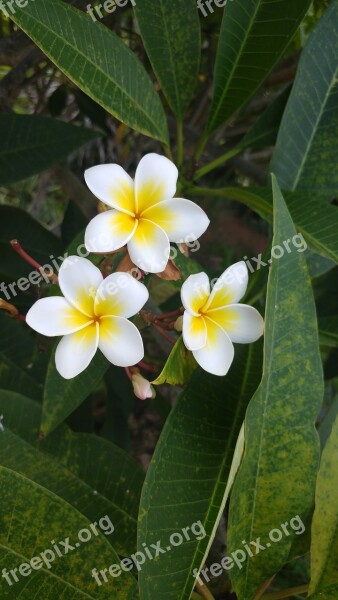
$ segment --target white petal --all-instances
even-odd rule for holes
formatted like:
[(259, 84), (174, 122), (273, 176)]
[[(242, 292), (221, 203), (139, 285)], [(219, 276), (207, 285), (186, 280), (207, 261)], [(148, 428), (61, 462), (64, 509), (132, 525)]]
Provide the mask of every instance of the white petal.
[(130, 240), (137, 226), (137, 221), (132, 217), (122, 212), (115, 210), (111, 210), (99, 214), (91, 220), (86, 229), (85, 236), (85, 246), (89, 252), (106, 253), (112, 252), (121, 248)]
[(103, 277), (99, 269), (88, 260), (78, 256), (69, 256), (62, 264), (59, 273), (59, 284), (62, 292), (67, 300), (76, 308), (91, 318), (94, 313), (94, 301), (97, 290), (103, 279)]
[(205, 232), (210, 222), (205, 212), (196, 204), (189, 200), (177, 198), (172, 199), (162, 202), (145, 210), (142, 214), (142, 217), (154, 222), (162, 228), (167, 234), (170, 241), (177, 243), (188, 243), (197, 239)]
[(234, 347), (228, 335), (216, 324), (205, 318), (207, 327), (207, 343), (203, 348), (193, 351), (193, 355), (200, 366), (205, 370), (215, 375), (222, 376), (226, 375), (232, 363), (234, 355)]
[(226, 331), (230, 338), (235, 343), (249, 343), (254, 342), (262, 336), (264, 331), (264, 321), (262, 317), (256, 309), (248, 305), (240, 304), (234, 304), (220, 309), (212, 310), (207, 313), (209, 317), (222, 327)]
[(210, 297), (205, 307), (206, 310), (222, 307), (233, 303), (237, 303), (244, 295), (246, 291), (248, 283), (248, 270), (244, 261), (240, 261), (226, 269), (215, 284), (211, 292)]
[(134, 324), (122, 317), (103, 317), (100, 321), (100, 328), (99, 349), (112, 364), (123, 367), (135, 365), (143, 358), (144, 354), (143, 342), (140, 333)]
[(183, 327), (182, 331), (183, 339), (185, 345), (188, 350), (197, 350), (205, 346), (207, 339), (207, 330), (204, 318), (201, 316), (193, 316), (186, 311), (185, 310), (183, 317)]
[(135, 215), (134, 183), (131, 177), (126, 173), (122, 167), (116, 164), (105, 164), (92, 167), (85, 171), (85, 180), (88, 187), (94, 195), (107, 205), (117, 209), (128, 214)]
[(209, 297), (210, 291), (210, 286), (209, 279), (206, 273), (202, 272), (201, 273), (190, 275), (183, 284), (181, 290), (181, 297), (184, 308), (193, 315), (198, 316), (200, 310), (206, 303)]
[(69, 334), (79, 330), (88, 325), (90, 319), (72, 306), (65, 298), (56, 296), (44, 298), (39, 300), (31, 307), (26, 316), (26, 321), (29, 326), (40, 334), (51, 337), (56, 336)]
[(108, 315), (113, 316), (118, 316), (128, 318), (138, 313), (147, 301), (149, 297), (149, 293), (145, 285), (138, 281), (128, 273), (118, 272), (111, 275), (104, 279), (98, 290), (95, 301), (95, 314), (98, 316)]
[(79, 332), (64, 336), (59, 343), (56, 350), (55, 357), (56, 367), (61, 376), (66, 379), (70, 379), (77, 376), (87, 368), (95, 354), (98, 346), (98, 337), (99, 329), (97, 323), (93, 323), (86, 327)]
[(167, 234), (160, 227), (149, 221), (141, 219), (139, 223), (134, 235), (128, 244), (128, 250), (132, 262), (145, 272), (156, 273), (164, 271), (168, 262), (170, 251), (170, 244)]
[(135, 194), (136, 210), (139, 215), (146, 209), (160, 202), (170, 199), (175, 195), (178, 175), (178, 171), (176, 167), (170, 160), (163, 156), (154, 153), (150, 153), (143, 157), (137, 168), (135, 176)]

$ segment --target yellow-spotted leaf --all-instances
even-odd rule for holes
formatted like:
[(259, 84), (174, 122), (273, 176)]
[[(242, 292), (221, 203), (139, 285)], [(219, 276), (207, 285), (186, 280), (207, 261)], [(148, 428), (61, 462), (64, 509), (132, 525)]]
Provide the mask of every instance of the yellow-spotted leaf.
[(338, 571), (337, 567), (338, 547), (338, 486), (337, 482), (338, 464), (338, 418), (336, 418), (329, 438), (323, 451), (316, 487), (316, 497), (315, 510), (312, 522), (311, 557), (311, 581), (309, 591), (310, 595), (316, 593), (334, 584), (338, 586)]
[(91, 526), (91, 522), (69, 504), (42, 486), (10, 469), (0, 466), (0, 486), (1, 506), (7, 509), (1, 513), (0, 544), (0, 557), (1, 565), (8, 575), (1, 578), (0, 587), (1, 597), (10, 600), (27, 600), (34, 597), (47, 598), (60, 598), (76, 600), (104, 599), (111, 597), (121, 600), (132, 600), (136, 582), (131, 574), (123, 571), (119, 577), (109, 577), (103, 586), (100, 579), (96, 580), (91, 571), (95, 568), (105, 568), (120, 562), (102, 530), (96, 536)]
[[(245, 421), (245, 453), (233, 489), (230, 504), (228, 539), (228, 554), (242, 549), (242, 562), (229, 572), (239, 600), (251, 600), (257, 592), (282, 566), (287, 561), (294, 537), (305, 532), (303, 521), (311, 510), (314, 500), (316, 476), (319, 463), (319, 438), (314, 426), (323, 398), (322, 366), (320, 358), (315, 305), (309, 276), (303, 253), (286, 253), (282, 258), (273, 258), (269, 277), (265, 318), (264, 359), (262, 381), (247, 410)], [(277, 246), (295, 235), (296, 231), (277, 183), (273, 177), (274, 209), (274, 235), (272, 246)], [(251, 553), (245, 552), (243, 539), (249, 542), (260, 540), (265, 550), (252, 546)]]

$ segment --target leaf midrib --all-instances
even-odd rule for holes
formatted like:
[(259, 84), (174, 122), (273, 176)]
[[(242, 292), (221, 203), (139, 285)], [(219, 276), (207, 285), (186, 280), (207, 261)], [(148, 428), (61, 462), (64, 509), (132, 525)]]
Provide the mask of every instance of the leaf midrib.
[[(212, 128), (218, 114), (223, 103), (224, 99), (232, 81), (234, 72), (236, 70), (241, 58), (243, 49), (244, 48), (251, 33), (256, 16), (259, 11), (264, 0), (259, 0), (251, 19), (249, 21), (250, 25), (247, 30), (247, 35), (244, 37), (235, 61), (228, 77), (227, 83), (221, 95), (219, 100), (216, 105), (216, 108), (214, 112), (214, 118), (210, 121), (210, 125), (209, 129)], [(225, 19), (225, 12), (223, 17)]]
[(334, 73), (330, 84), (325, 95), (325, 99), (321, 106), (314, 126), (307, 145), (306, 150), (303, 154), (302, 160), (296, 177), (293, 185), (291, 189), (293, 191), (297, 190), (296, 189), (304, 169), (309, 155), (311, 150), (313, 140), (317, 133), (318, 126), (326, 109), (326, 105), (337, 82), (338, 66)]
[[(137, 101), (124, 90), (116, 80), (112, 79), (111, 75), (105, 72), (102, 67), (98, 65), (85, 54), (62, 37), (51, 29), (44, 23), (29, 13), (28, 16), (32, 21), (40, 27), (44, 28), (46, 32), (53, 35), (63, 43), (65, 47), (75, 51), (99, 72), (117, 87), (122, 94), (133, 104), (135, 108), (141, 112), (148, 122), (152, 124), (157, 132), (161, 135), (157, 125), (143, 108), (142, 104), (138, 104)], [(25, 26), (20, 24), (20, 19), (15, 18), (15, 16), (11, 16), (12, 20), (29, 35), (48, 57), (54, 62), (52, 54), (43, 47), (33, 34), (28, 31)], [(86, 86), (74, 80), (72, 75), (62, 66), (62, 71), (78, 86), (88, 90)], [(73, 9), (69, 6), (60, 4), (58, 5), (61, 10), (69, 11), (79, 19), (76, 9)], [(106, 107), (109, 112), (113, 109), (101, 101), (99, 103)], [(121, 40), (116, 35), (117, 41), (116, 39), (117, 44)], [(111, 32), (112, 37), (115, 37), (115, 33)], [(130, 52), (127, 46), (125, 51)], [(100, 28), (105, 26), (98, 24)], [(94, 94), (88, 93), (91, 97)], [(106, 31), (103, 35), (107, 35)], [(114, 112), (116, 116), (116, 112), (114, 108)]]

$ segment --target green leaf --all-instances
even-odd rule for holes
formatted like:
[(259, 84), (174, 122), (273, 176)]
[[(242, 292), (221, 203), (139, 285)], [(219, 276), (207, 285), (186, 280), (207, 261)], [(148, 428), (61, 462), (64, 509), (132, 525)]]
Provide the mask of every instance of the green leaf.
[(159, 376), (152, 382), (155, 385), (160, 385), (166, 383), (173, 385), (183, 385), (189, 380), (192, 374), (197, 367), (197, 364), (191, 352), (186, 349), (181, 336), (177, 341), (171, 352), (163, 369)]
[[(135, 589), (135, 581), (130, 574), (122, 571), (120, 577), (110, 578), (100, 587), (92, 576), (92, 568), (107, 567), (118, 562), (117, 557), (106, 537), (101, 532), (96, 537), (90, 528), (90, 522), (74, 508), (54, 494), (25, 477), (6, 468), (0, 466), (0, 484), (2, 505), (7, 507), (3, 515), (0, 533), (0, 552), (1, 564), (9, 571), (31, 560), (47, 550), (52, 551), (55, 557), (54, 561), (40, 563), (38, 570), (31, 570), (29, 574), (29, 566), (25, 568), (25, 576), (16, 571), (18, 583), (10, 573), (11, 588), (4, 578), (1, 583), (2, 595), (7, 599), (23, 600), (37, 596), (44, 598), (56, 598), (61, 597), (66, 600), (105, 599), (109, 596), (123, 600), (129, 600), (131, 592)], [(72, 549), (66, 548), (61, 544), (68, 536)], [(88, 539), (88, 533), (92, 533), (91, 538), (86, 544), (80, 538)], [(55, 552), (53, 540), (58, 547), (61, 557)], [(53, 558), (49, 551), (45, 556)]]
[(177, 0), (169, 2), (165, 0), (138, 0), (134, 8), (141, 34), (146, 50), (163, 91), (173, 111), (178, 117), (182, 118), (192, 99), (193, 93), (197, 83), (200, 59), (200, 24), (195, 0)]
[(9, 316), (2, 310), (0, 312), (0, 328), (1, 332), (0, 341), (0, 352), (4, 354), (19, 366), (26, 369), (29, 368), (35, 348), (33, 332), (26, 324)]
[[(288, 209), (295, 225), (297, 232), (302, 234), (311, 249), (315, 252), (338, 263), (338, 239), (337, 235), (338, 225), (338, 208), (325, 202), (317, 200), (308, 194), (297, 192), (285, 192), (285, 198)], [(245, 204), (267, 221), (272, 222), (273, 207), (271, 191), (267, 188), (238, 188), (228, 187), (214, 190), (195, 188), (192, 193), (224, 198)], [(299, 251), (302, 251), (300, 240), (298, 240), (299, 246)]]
[(260, 149), (270, 145), (274, 145), (276, 141), (280, 124), (291, 89), (288, 85), (272, 102), (268, 107), (258, 118), (254, 124), (240, 141), (238, 147), (242, 149), (251, 148), (256, 149)]
[(62, 251), (62, 247), (61, 243), (53, 234), (48, 231), (27, 213), (23, 210), (10, 206), (4, 205), (0, 207), (0, 275), (3, 280), (13, 282), (12, 290), (9, 286), (0, 288), (2, 297), (6, 300), (15, 302), (15, 298), (20, 291), (16, 280), (34, 271), (33, 267), (29, 266), (21, 257), (17, 255), (10, 245), (11, 239), (18, 239), (25, 250), (38, 262), (42, 265), (49, 263), (51, 256), (58, 256)]
[(57, 161), (62, 159), (82, 145), (99, 136), (96, 132), (83, 128), (74, 126), (51, 118), (33, 115), (0, 114), (0, 137), (1, 141), (0, 158), (0, 185), (6, 185), (13, 182), (19, 181), (44, 170)]
[(0, 353), (0, 386), (1, 388), (27, 394), (29, 397), (40, 399), (42, 395), (42, 388), (28, 372), (23, 367), (19, 366), (4, 354)]
[(114, 445), (94, 435), (72, 433), (65, 424), (59, 428), (44, 441), (36, 441), (41, 417), (41, 408), (37, 403), (23, 396), (2, 390), (0, 398), (0, 412), (3, 416), (3, 424), (5, 431), (0, 437), (0, 446), (1, 464), (23, 474), (64, 499), (93, 522), (100, 515), (108, 515), (115, 526), (114, 534), (110, 540), (117, 552), (126, 556), (136, 550), (136, 530), (139, 502), (144, 476), (137, 464), (129, 455)]
[[(228, 539), (229, 553), (242, 549), (244, 539), (249, 543), (259, 538), (264, 546), (268, 543), (272, 546), (250, 557), (247, 553), (241, 567), (230, 570), (233, 586), (240, 600), (251, 600), (259, 588), (277, 572), (287, 560), (295, 533), (289, 522), (296, 517), (306, 517), (314, 501), (315, 482), (319, 459), (319, 439), (314, 425), (323, 399), (323, 382), (316, 319), (316, 312), (311, 285), (304, 256), (298, 252), (285, 255), (282, 259), (273, 259), (269, 277), (265, 319), (265, 335), (263, 376), (261, 384), (249, 405), (245, 420), (245, 453), (233, 489), (230, 505)], [(280, 245), (283, 241), (295, 235), (295, 229), (277, 183), (273, 176), (274, 208), (274, 231), (273, 246)], [(268, 536), (273, 529), (279, 529), (277, 544)], [(287, 523), (287, 534), (281, 530), (281, 525)]]
[(319, 319), (319, 330), (320, 340), (321, 344), (326, 345), (332, 347), (338, 347), (338, 315), (333, 315), (335, 316), (321, 317)]
[(338, 584), (337, 560), (338, 552), (338, 490), (337, 481), (338, 459), (338, 418), (336, 418), (329, 438), (323, 451), (316, 487), (316, 496), (315, 509), (312, 524), (311, 555), (311, 580), (309, 590), (309, 595), (319, 592), (332, 584)]
[(206, 132), (211, 133), (247, 102), (258, 89), (279, 60), (295, 33), (310, 4), (309, 0), (285, 0), (281, 2), (277, 0), (237, 0), (227, 3), (224, 13), (217, 52), (215, 69), (214, 92)]
[(167, 600), (189, 600), (196, 578), (195, 569), (199, 570), (204, 562), (223, 511), (231, 480), (229, 476), (236, 444), (242, 425), (247, 405), (260, 380), (262, 359), (262, 343), (236, 346), (235, 360), (226, 378), (211, 375), (198, 368), (175, 405), (167, 420), (148, 470), (142, 494), (139, 519), (139, 548), (155, 539), (162, 540), (162, 546), (166, 548), (171, 535), (200, 521), (206, 535), (193, 536), (168, 552), (159, 556), (156, 561), (147, 561), (139, 575), (140, 599), (147, 600), (163, 597)]
[(59, 0), (35, 0), (23, 8), (15, 7), (15, 12), (11, 17), (18, 26), (22, 28), (62, 72), (82, 90), (115, 117), (138, 131), (162, 141), (168, 144), (168, 134), (166, 118), (161, 102), (143, 65), (120, 38), (113, 32), (98, 22), (93, 22), (90, 16)]
[(69, 380), (63, 379), (56, 369), (55, 362), (55, 350), (54, 348), (48, 367), (44, 390), (42, 419), (41, 426), (41, 431), (44, 435), (48, 435), (70, 415), (90, 394), (98, 385), (102, 379), (110, 364), (100, 351), (97, 352), (94, 358), (86, 370), (75, 378)]
[(326, 200), (332, 200), (338, 193), (338, 176), (336, 167), (338, 159), (338, 113), (337, 108), (338, 92), (338, 5), (335, 0), (330, 5), (314, 31), (302, 53), (296, 78), (283, 118), (272, 163), (271, 169), (276, 175), (282, 188), (290, 190), (303, 190)]
[(319, 592), (314, 595), (308, 596), (313, 600), (337, 600), (338, 594), (338, 585), (333, 585), (326, 588), (324, 588)]

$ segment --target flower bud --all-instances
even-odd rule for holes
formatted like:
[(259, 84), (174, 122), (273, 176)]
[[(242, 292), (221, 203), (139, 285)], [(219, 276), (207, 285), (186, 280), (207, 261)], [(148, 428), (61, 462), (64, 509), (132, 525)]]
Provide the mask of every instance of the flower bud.
[(156, 395), (155, 390), (148, 380), (145, 379), (140, 373), (132, 374), (132, 379), (131, 379), (133, 387), (134, 393), (136, 397), (142, 400), (146, 400), (148, 398), (154, 399)]
[(182, 332), (183, 326), (183, 317), (181, 314), (176, 320), (174, 325), (174, 329), (178, 332)]

